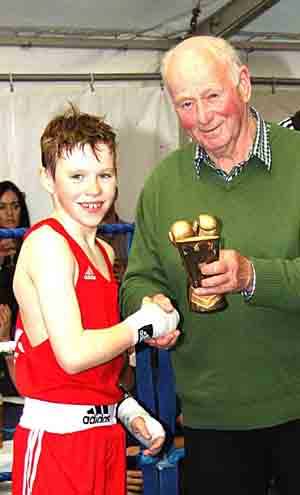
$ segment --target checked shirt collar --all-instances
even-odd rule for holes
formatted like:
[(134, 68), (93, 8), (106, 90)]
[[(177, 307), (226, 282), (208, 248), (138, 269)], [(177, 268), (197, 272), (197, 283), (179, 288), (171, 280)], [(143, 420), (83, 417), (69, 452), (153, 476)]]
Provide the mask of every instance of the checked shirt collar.
[(263, 165), (270, 171), (271, 167), (271, 160), (272, 160), (269, 134), (270, 126), (255, 109), (254, 107), (250, 107), (251, 114), (256, 118), (257, 124), (256, 136), (251, 150), (247, 159), (235, 165), (229, 173), (227, 173), (216, 166), (212, 160), (209, 157), (205, 150), (199, 144), (196, 146), (196, 150), (194, 162), (196, 173), (198, 177), (201, 175), (201, 170), (205, 163), (214, 170), (219, 175), (223, 177), (226, 182), (230, 182), (232, 179), (240, 174), (244, 166), (249, 162), (250, 158), (254, 157), (258, 158)]

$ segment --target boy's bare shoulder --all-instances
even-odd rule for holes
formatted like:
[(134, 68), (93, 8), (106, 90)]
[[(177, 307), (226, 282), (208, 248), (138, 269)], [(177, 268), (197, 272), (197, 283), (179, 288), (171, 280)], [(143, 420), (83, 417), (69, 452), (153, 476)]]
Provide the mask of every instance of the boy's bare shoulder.
[(58, 233), (48, 225), (43, 225), (37, 229), (32, 231), (29, 235), (24, 241), (22, 247), (33, 248), (36, 246), (43, 246), (47, 247), (50, 241), (51, 245), (57, 246), (68, 245), (64, 237)]
[(65, 238), (50, 227), (46, 225), (44, 225), (30, 233), (28, 237), (23, 242), (19, 258), (21, 263), (29, 261), (32, 265), (32, 262), (36, 262), (40, 259), (43, 259), (46, 264), (55, 258), (58, 263), (62, 256), (66, 261), (66, 258), (74, 259), (73, 258), (71, 251)]

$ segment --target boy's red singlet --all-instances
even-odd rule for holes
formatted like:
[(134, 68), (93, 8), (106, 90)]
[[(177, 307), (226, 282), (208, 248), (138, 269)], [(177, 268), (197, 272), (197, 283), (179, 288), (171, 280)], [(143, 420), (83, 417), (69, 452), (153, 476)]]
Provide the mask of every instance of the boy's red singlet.
[[(56, 495), (60, 493), (67, 495), (125, 495), (125, 433), (120, 423), (104, 426), (93, 426), (86, 430), (67, 433), (53, 433), (44, 428), (25, 428), (19, 425), (14, 436), (13, 487), (12, 495)], [(16, 357), (16, 368), (17, 386), (21, 395), (49, 403), (59, 403), (68, 411), (68, 407), (77, 408), (79, 404), (90, 404), (84, 418), (88, 417), (104, 405), (117, 403), (124, 396), (118, 385), (120, 372), (123, 365), (123, 357), (119, 356), (109, 362), (72, 375), (66, 373), (58, 364), (48, 339), (36, 347), (31, 346), (19, 315), (17, 323), (16, 338), (17, 342)], [(35, 225), (27, 234), (47, 224), (65, 238), (78, 264), (79, 274), (75, 290), (80, 308), (83, 328), (96, 329), (111, 327), (119, 322), (118, 307), (118, 287), (113, 275), (112, 266), (104, 248), (98, 243), (101, 252), (109, 268), (109, 280), (104, 277), (90, 261), (77, 243), (73, 240), (56, 219), (48, 219)], [(67, 414), (63, 413), (54, 416), (62, 426), (69, 425)], [(61, 315), (62, 331), (64, 323), (64, 315)]]
[[(24, 396), (52, 402), (83, 404), (108, 404), (117, 402), (124, 396), (118, 385), (119, 377), (123, 364), (123, 357), (119, 356), (108, 362), (87, 370), (71, 375), (66, 373), (57, 362), (48, 339), (36, 347), (32, 347), (26, 334), (19, 314), (16, 327), (17, 352), (16, 363), (16, 376), (18, 392)], [(113, 275), (112, 265), (104, 248), (97, 242), (109, 269), (110, 281), (105, 278), (90, 261), (79, 245), (65, 230), (57, 220), (50, 218), (36, 224), (28, 233), (26, 237), (33, 231), (47, 224), (64, 237), (67, 241), (79, 267), (79, 275), (75, 290), (80, 308), (83, 328), (94, 329), (111, 327), (119, 322), (118, 303), (118, 286)], [(61, 315), (62, 333), (65, 315)]]

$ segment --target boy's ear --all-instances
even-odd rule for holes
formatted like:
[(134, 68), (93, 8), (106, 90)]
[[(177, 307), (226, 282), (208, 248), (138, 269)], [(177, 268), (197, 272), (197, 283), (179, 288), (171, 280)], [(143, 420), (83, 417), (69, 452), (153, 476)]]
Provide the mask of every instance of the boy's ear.
[(39, 170), (40, 179), (41, 183), (44, 188), (48, 193), (53, 194), (54, 190), (54, 182), (53, 178), (51, 174), (45, 167), (41, 166)]

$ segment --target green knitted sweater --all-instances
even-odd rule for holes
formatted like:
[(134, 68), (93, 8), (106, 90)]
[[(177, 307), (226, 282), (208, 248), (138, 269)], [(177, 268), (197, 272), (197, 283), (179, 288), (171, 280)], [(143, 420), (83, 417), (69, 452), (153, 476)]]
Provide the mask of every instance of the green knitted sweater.
[[(174, 301), (182, 316), (183, 337), (172, 354), (178, 392), (182, 399), (185, 424), (191, 427), (230, 429), (248, 429), (278, 424), (300, 417), (300, 133), (281, 128), (274, 124), (270, 130), (272, 154), (271, 172), (257, 158), (252, 158), (241, 174), (228, 183), (207, 166), (202, 167), (200, 178), (196, 176), (193, 163), (195, 152), (194, 145), (175, 151), (156, 167), (146, 182), (138, 203), (136, 219), (136, 229), (127, 272), (121, 292), (124, 315), (129, 314), (138, 308), (144, 295), (164, 293)], [(181, 219), (194, 220), (201, 213), (207, 213), (221, 218), (223, 247), (237, 250), (252, 260), (256, 273), (256, 291), (249, 303), (238, 293), (227, 296), (228, 308), (219, 313), (199, 314), (189, 311), (186, 294), (186, 274), (177, 251), (168, 239), (168, 231), (174, 222)]]

